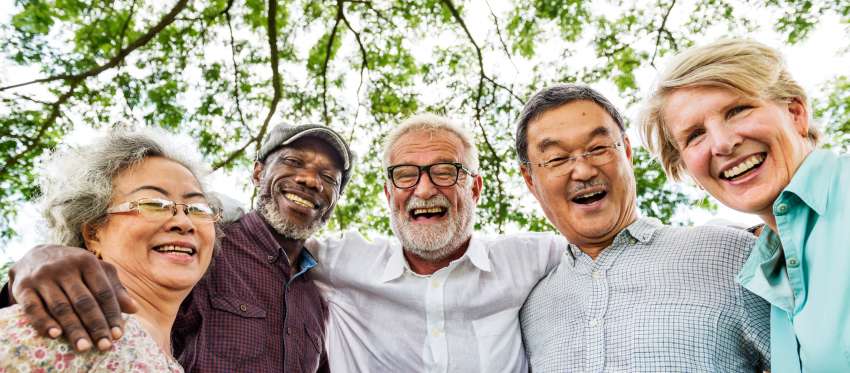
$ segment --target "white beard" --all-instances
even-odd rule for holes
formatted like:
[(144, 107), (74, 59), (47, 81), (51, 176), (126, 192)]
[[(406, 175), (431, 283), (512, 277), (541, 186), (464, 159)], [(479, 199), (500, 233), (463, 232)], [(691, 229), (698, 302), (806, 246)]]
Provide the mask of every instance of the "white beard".
[[(391, 228), (402, 244), (403, 248), (421, 258), (434, 261), (443, 259), (451, 255), (471, 236), (474, 219), (474, 202), (471, 188), (462, 188), (460, 195), (461, 200), (457, 215), (451, 215), (451, 204), (445, 196), (438, 195), (428, 200), (423, 200), (411, 195), (402, 211), (392, 211), (390, 218)], [(448, 216), (446, 220), (436, 224), (412, 224), (409, 219), (409, 211), (414, 208), (426, 208), (428, 207), (446, 207)], [(391, 205), (395, 206), (393, 198), (391, 194)]]
[(297, 240), (305, 240), (311, 236), (319, 229), (326, 223), (321, 219), (317, 219), (307, 226), (297, 225), (288, 220), (285, 215), (280, 214), (278, 210), (278, 206), (273, 197), (261, 200), (259, 204), (259, 213), (273, 229), (286, 238)]

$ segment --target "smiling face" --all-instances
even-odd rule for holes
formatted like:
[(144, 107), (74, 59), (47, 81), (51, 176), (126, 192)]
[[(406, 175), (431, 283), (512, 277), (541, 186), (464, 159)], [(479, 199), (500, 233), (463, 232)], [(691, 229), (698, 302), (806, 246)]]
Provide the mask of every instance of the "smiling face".
[[(426, 173), (422, 173), (418, 185), (406, 189), (396, 188), (389, 179), (385, 183), (385, 194), (388, 199), (391, 211), (390, 219), (393, 232), (399, 239), (406, 250), (426, 260), (440, 260), (451, 255), (468, 240), (471, 235), (476, 205), (481, 191), (482, 181), (480, 176), (471, 176), (460, 170), (457, 184), (447, 187), (441, 187), (433, 184)], [(389, 158), (389, 165), (409, 164), (422, 166), (442, 162), (458, 162), (466, 165), (470, 164), (464, 158), (464, 146), (459, 137), (449, 131), (436, 131), (414, 130), (403, 135), (393, 144)]]
[[(581, 100), (571, 102), (543, 113), (535, 120), (530, 122), (527, 130), (528, 158), (534, 164), (521, 166), (521, 171), (528, 187), (539, 202), (549, 220), (572, 243), (583, 249), (599, 249), (607, 247), (618, 233), (636, 219), (636, 200), (634, 176), (631, 166), (631, 149), (629, 139), (622, 135), (616, 123), (602, 107), (590, 101)], [(623, 143), (622, 147), (610, 149), (611, 160), (596, 167), (583, 158), (563, 167), (571, 167), (563, 176), (556, 176), (560, 171), (536, 165), (563, 157), (574, 157), (610, 146), (616, 143)]]
[(684, 167), (694, 180), (713, 196), (729, 207), (740, 211), (758, 214), (764, 218), (772, 215), (772, 203), (787, 185), (807, 154), (813, 149), (806, 137), (808, 132), (808, 114), (805, 104), (797, 100), (778, 102), (744, 97), (728, 89), (712, 87), (695, 87), (675, 90), (669, 97), (663, 112), (664, 122), (680, 154)]
[(306, 137), (297, 140), (273, 152), (265, 159), (265, 163), (256, 163), (253, 177), (260, 190), (258, 201), (259, 211), (268, 223), (279, 233), (288, 238), (299, 240), (306, 239), (327, 222), (339, 197), (339, 188), (342, 176), (342, 162), (336, 152), (324, 141), (311, 137)]
[[(179, 207), (177, 214), (165, 219), (148, 219), (137, 212), (117, 213), (108, 215), (106, 222), (94, 228), (94, 232), (86, 232), (86, 246), (89, 250), (101, 253), (103, 260), (115, 265), (123, 283), (130, 288), (137, 284), (156, 285), (169, 290), (183, 290), (188, 292), (204, 274), (211, 260), (215, 238), (215, 227), (212, 221), (200, 222), (189, 218)], [(179, 203), (207, 203), (197, 180), (188, 169), (176, 162), (162, 157), (148, 157), (138, 164), (121, 172), (113, 179), (113, 194), (111, 206), (146, 198), (170, 200)]]

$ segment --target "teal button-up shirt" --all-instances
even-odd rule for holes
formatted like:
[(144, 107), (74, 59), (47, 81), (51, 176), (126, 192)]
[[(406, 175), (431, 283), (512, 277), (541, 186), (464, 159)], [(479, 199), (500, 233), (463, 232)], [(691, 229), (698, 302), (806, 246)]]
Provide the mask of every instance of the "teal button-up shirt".
[(745, 287), (771, 303), (771, 369), (773, 373), (798, 372), (850, 372), (850, 156), (836, 154), (826, 150), (814, 150), (803, 162), (788, 185), (772, 205), (779, 234), (766, 227), (738, 277), (738, 281)]

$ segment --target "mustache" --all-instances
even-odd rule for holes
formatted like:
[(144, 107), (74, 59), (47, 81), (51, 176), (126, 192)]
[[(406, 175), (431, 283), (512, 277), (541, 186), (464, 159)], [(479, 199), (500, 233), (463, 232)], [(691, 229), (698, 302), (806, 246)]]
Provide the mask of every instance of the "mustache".
[(447, 209), (451, 207), (451, 203), (448, 198), (442, 195), (438, 194), (431, 198), (427, 199), (422, 199), (415, 196), (410, 197), (405, 205), (405, 209), (409, 211), (413, 209), (420, 208), (442, 207)]
[(297, 183), (292, 182), (283, 178), (279, 178), (263, 184), (267, 185), (267, 187), (261, 188), (261, 192), (258, 198), (259, 202), (263, 203), (271, 200), (275, 194), (283, 195), (286, 191), (295, 191), (311, 197), (309, 198), (316, 202), (316, 208), (320, 209), (325, 207), (326, 204), (323, 198), (317, 193)]
[(596, 178), (598, 179), (594, 179), (587, 181), (581, 182), (577, 182), (570, 185), (568, 191), (569, 194), (574, 194), (596, 186), (602, 186), (607, 187), (608, 183), (600, 178)]

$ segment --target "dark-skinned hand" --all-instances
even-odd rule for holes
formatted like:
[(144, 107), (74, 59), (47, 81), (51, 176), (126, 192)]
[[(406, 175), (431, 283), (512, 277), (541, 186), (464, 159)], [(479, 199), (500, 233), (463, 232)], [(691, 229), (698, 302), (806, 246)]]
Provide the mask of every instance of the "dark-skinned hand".
[(31, 250), (12, 267), (9, 273), (9, 284), (13, 302), (20, 304), (35, 330), (42, 336), (57, 338), (64, 334), (77, 351), (83, 352), (91, 349), (94, 340), (98, 349), (103, 351), (111, 349), (111, 340), (120, 338), (123, 333), (124, 322), (121, 313), (135, 313), (139, 308), (120, 282), (114, 266), (100, 260), (85, 249), (55, 245), (38, 245)]

